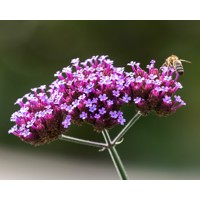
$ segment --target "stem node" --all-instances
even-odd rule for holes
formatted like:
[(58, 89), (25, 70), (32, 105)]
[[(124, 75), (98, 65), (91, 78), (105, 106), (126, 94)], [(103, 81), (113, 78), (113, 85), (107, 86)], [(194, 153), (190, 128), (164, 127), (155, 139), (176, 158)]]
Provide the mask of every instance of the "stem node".
[(108, 146), (108, 150), (114, 165), (119, 175), (122, 180), (127, 180), (128, 178), (127, 174), (123, 165), (117, 151), (114, 144), (113, 146), (108, 132), (105, 128), (102, 132), (104, 138)]

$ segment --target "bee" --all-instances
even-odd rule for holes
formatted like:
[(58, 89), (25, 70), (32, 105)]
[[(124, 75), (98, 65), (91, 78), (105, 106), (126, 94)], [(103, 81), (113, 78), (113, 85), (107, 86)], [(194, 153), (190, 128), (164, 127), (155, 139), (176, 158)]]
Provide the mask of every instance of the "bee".
[(186, 60), (180, 59), (175, 55), (172, 55), (170, 56), (166, 59), (164, 64), (163, 65), (163, 66), (172, 67), (174, 68), (179, 75), (183, 75), (184, 73), (184, 69), (182, 63), (183, 62), (191, 63), (191, 62)]

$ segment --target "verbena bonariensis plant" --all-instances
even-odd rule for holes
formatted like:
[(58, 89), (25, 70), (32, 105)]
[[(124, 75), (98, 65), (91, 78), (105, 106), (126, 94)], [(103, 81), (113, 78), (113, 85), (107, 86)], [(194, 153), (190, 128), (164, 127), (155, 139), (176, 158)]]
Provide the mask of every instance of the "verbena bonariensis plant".
[[(127, 73), (123, 67), (115, 67), (112, 60), (108, 59), (107, 56), (94, 56), (81, 63), (78, 58), (71, 61), (71, 66), (65, 67), (60, 71), (58, 71), (53, 75), (58, 78), (46, 89), (46, 85), (31, 89), (32, 93), (29, 93), (18, 99), (15, 104), (19, 104), (20, 109), (11, 115), (11, 121), (16, 124), (8, 131), (21, 139), (21, 140), (34, 145), (41, 145), (59, 139), (96, 147), (108, 150), (118, 173), (121, 179), (127, 179), (127, 175), (116, 149), (116, 145), (119, 144), (124, 135), (137, 120), (142, 116), (147, 116), (150, 112), (154, 112), (160, 116), (167, 116), (173, 113), (182, 106), (187, 104), (180, 97), (174, 94), (183, 86), (178, 82), (179, 74), (171, 67), (162, 66), (158, 69), (154, 67), (155, 61), (151, 59), (147, 72), (140, 67), (140, 63), (132, 62), (128, 63), (128, 67), (133, 71)], [(64, 135), (68, 131), (71, 124), (82, 125), (83, 121), (93, 126), (95, 131), (102, 133), (105, 143), (95, 142)], [(126, 120), (121, 109), (124, 104), (135, 105), (137, 111), (134, 117), (125, 126)], [(112, 141), (107, 130), (118, 124), (124, 126), (122, 130)]]

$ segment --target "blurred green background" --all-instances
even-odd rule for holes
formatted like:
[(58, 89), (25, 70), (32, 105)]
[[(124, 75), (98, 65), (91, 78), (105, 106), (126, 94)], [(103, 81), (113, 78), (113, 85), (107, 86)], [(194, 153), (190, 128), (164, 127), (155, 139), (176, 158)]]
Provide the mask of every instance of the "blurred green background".
[[(11, 126), (10, 115), (19, 108), (13, 105), (16, 99), (29, 92), (31, 88), (50, 83), (54, 80), (53, 74), (64, 66), (69, 65), (72, 58), (79, 57), (82, 61), (94, 55), (109, 55), (114, 61), (116, 66), (125, 66), (130, 60), (139, 61), (144, 69), (151, 59), (155, 59), (158, 67), (163, 64), (165, 58), (173, 53), (183, 59), (190, 60), (192, 64), (184, 63), (185, 75), (179, 79), (184, 87), (179, 93), (188, 105), (180, 109), (172, 116), (162, 118), (152, 115), (141, 118), (127, 134), (123, 143), (117, 148), (131, 179), (200, 179), (200, 121), (199, 117), (200, 109), (200, 92), (199, 88), (200, 82), (200, 69), (198, 65), (200, 61), (200, 21), (0, 21), (0, 89), (1, 93), (0, 104), (1, 121), (0, 148), (0, 179), (118, 179), (117, 175), (107, 152), (99, 152), (95, 148), (83, 146), (62, 141), (58, 141), (39, 147), (34, 147), (22, 142), (16, 136), (6, 134)], [(85, 125), (81, 127), (72, 127), (68, 134), (92, 140), (102, 141), (101, 134), (94, 133), (91, 127)], [(126, 107), (124, 111), (128, 120), (135, 113), (134, 108)], [(118, 126), (111, 131), (112, 138), (122, 127)]]

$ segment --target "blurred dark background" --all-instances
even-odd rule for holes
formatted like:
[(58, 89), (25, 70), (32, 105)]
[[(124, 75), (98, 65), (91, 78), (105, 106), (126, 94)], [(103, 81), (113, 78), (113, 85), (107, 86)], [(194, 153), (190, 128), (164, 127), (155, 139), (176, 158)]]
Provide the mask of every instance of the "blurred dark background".
[[(125, 66), (130, 60), (139, 61), (144, 69), (151, 59), (155, 59), (158, 67), (163, 64), (165, 58), (173, 53), (183, 59), (190, 60), (192, 64), (184, 63), (185, 75), (179, 79), (184, 88), (179, 93), (188, 105), (180, 109), (172, 116), (162, 118), (152, 115), (141, 118), (127, 134), (123, 143), (117, 148), (131, 179), (200, 179), (200, 121), (199, 117), (200, 109), (200, 93), (199, 89), (200, 81), (200, 69), (198, 65), (200, 58), (200, 21), (0, 21), (0, 88), (1, 94), (0, 103), (1, 107), (0, 159), (0, 179), (118, 179), (117, 175), (107, 152), (99, 152), (95, 148), (83, 146), (62, 141), (56, 141), (44, 146), (34, 147), (22, 142), (16, 136), (6, 134), (11, 126), (10, 115), (19, 108), (13, 105), (16, 99), (29, 92), (31, 88), (50, 83), (54, 80), (53, 74), (64, 66), (68, 66), (72, 58), (79, 58), (84, 60), (94, 55), (109, 55), (114, 61), (116, 66)], [(91, 127), (85, 125), (81, 127), (72, 127), (69, 133), (70, 135), (93, 140), (102, 141), (102, 135), (94, 132)], [(134, 108), (126, 107), (124, 111), (128, 120), (135, 113)], [(111, 131), (112, 138), (122, 127), (118, 126)]]

